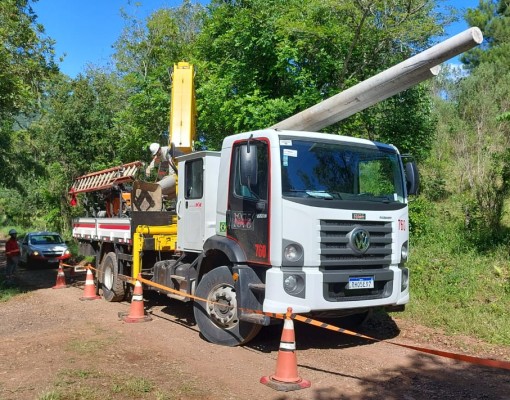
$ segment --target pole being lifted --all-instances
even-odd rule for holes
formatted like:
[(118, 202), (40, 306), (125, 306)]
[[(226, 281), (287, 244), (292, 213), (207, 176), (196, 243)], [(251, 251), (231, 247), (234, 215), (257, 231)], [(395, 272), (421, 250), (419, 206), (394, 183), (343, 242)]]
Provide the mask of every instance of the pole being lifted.
[(458, 34), (360, 83), (274, 125), (270, 128), (285, 130), (316, 131), (333, 124), (350, 116), (438, 74), (440, 69), (439, 64), (464, 52), (483, 42), (483, 35), (479, 28), (473, 27)]

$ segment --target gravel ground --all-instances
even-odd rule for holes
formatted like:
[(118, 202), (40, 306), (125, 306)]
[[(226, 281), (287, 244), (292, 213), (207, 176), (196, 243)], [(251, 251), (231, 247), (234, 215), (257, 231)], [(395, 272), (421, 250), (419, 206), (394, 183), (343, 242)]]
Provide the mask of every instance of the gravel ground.
[[(293, 392), (279, 392), (259, 383), (260, 377), (274, 374), (281, 334), (281, 326), (266, 327), (258, 337), (247, 346), (230, 348), (210, 344), (201, 337), (195, 325), (191, 306), (144, 291), (145, 308), (151, 312), (153, 321), (133, 325), (118, 320), (118, 313), (129, 311), (130, 302), (110, 303), (103, 300), (81, 301), (85, 277), (83, 273), (71, 277), (66, 269), (66, 289), (54, 289), (57, 271), (54, 267), (31, 270), (19, 269), (18, 284), (25, 289), (26, 293), (0, 305), (2, 347), (0, 353), (0, 400), (42, 399), (45, 392), (56, 391), (74, 394), (60, 399), (128, 399), (132, 398), (155, 399), (312, 399), (317, 400), (352, 399), (510, 399), (510, 371), (477, 366), (421, 353), (381, 342), (375, 343), (295, 322), (295, 327), (299, 376), (312, 382), (310, 388)], [(445, 336), (442, 332), (413, 324), (408, 321), (383, 316), (367, 324), (361, 333), (402, 343), (510, 361), (510, 347), (490, 346), (473, 338)], [(135, 378), (145, 380), (157, 388), (135, 393), (129, 385)], [(0, 259), (0, 274), (4, 272), (4, 260)]]

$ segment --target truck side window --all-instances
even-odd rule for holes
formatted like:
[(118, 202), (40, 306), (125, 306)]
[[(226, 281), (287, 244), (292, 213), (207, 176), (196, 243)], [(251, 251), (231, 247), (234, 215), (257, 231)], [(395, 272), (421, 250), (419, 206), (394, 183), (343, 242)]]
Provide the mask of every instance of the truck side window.
[(196, 159), (185, 162), (185, 187), (184, 187), (186, 199), (201, 199), (203, 196), (203, 159)]

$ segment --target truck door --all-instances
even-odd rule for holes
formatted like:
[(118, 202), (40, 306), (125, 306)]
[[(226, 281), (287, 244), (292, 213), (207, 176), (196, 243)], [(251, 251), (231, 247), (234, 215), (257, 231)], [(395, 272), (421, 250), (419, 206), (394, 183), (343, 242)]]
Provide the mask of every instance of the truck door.
[[(242, 141), (234, 143), (230, 169), (227, 214), (227, 236), (237, 241), (244, 251), (249, 262), (264, 264), (269, 264), (269, 220), (270, 216), (269, 197), (270, 178), (269, 163), (269, 148), (267, 140), (251, 139), (247, 141)], [(241, 157), (242, 152), (251, 152), (254, 157), (254, 177), (248, 182), (242, 178)]]
[(179, 207), (179, 212), (180, 218), (178, 222), (179, 244), (184, 250), (191, 250), (198, 251), (203, 248), (204, 230), (204, 187), (203, 183), (204, 171), (204, 160), (200, 158), (185, 160), (184, 169), (184, 184), (182, 189), (179, 189), (179, 198), (182, 199)]

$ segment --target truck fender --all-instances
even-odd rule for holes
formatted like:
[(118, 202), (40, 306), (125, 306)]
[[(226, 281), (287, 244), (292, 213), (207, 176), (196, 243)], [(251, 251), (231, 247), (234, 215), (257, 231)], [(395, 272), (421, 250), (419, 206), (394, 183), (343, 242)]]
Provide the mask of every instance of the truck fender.
[(224, 236), (214, 235), (206, 240), (203, 247), (204, 252), (207, 257), (208, 252), (215, 251), (219, 251), (225, 254), (228, 258), (232, 264), (245, 263), (247, 262), (246, 256), (244, 252), (237, 242)]

